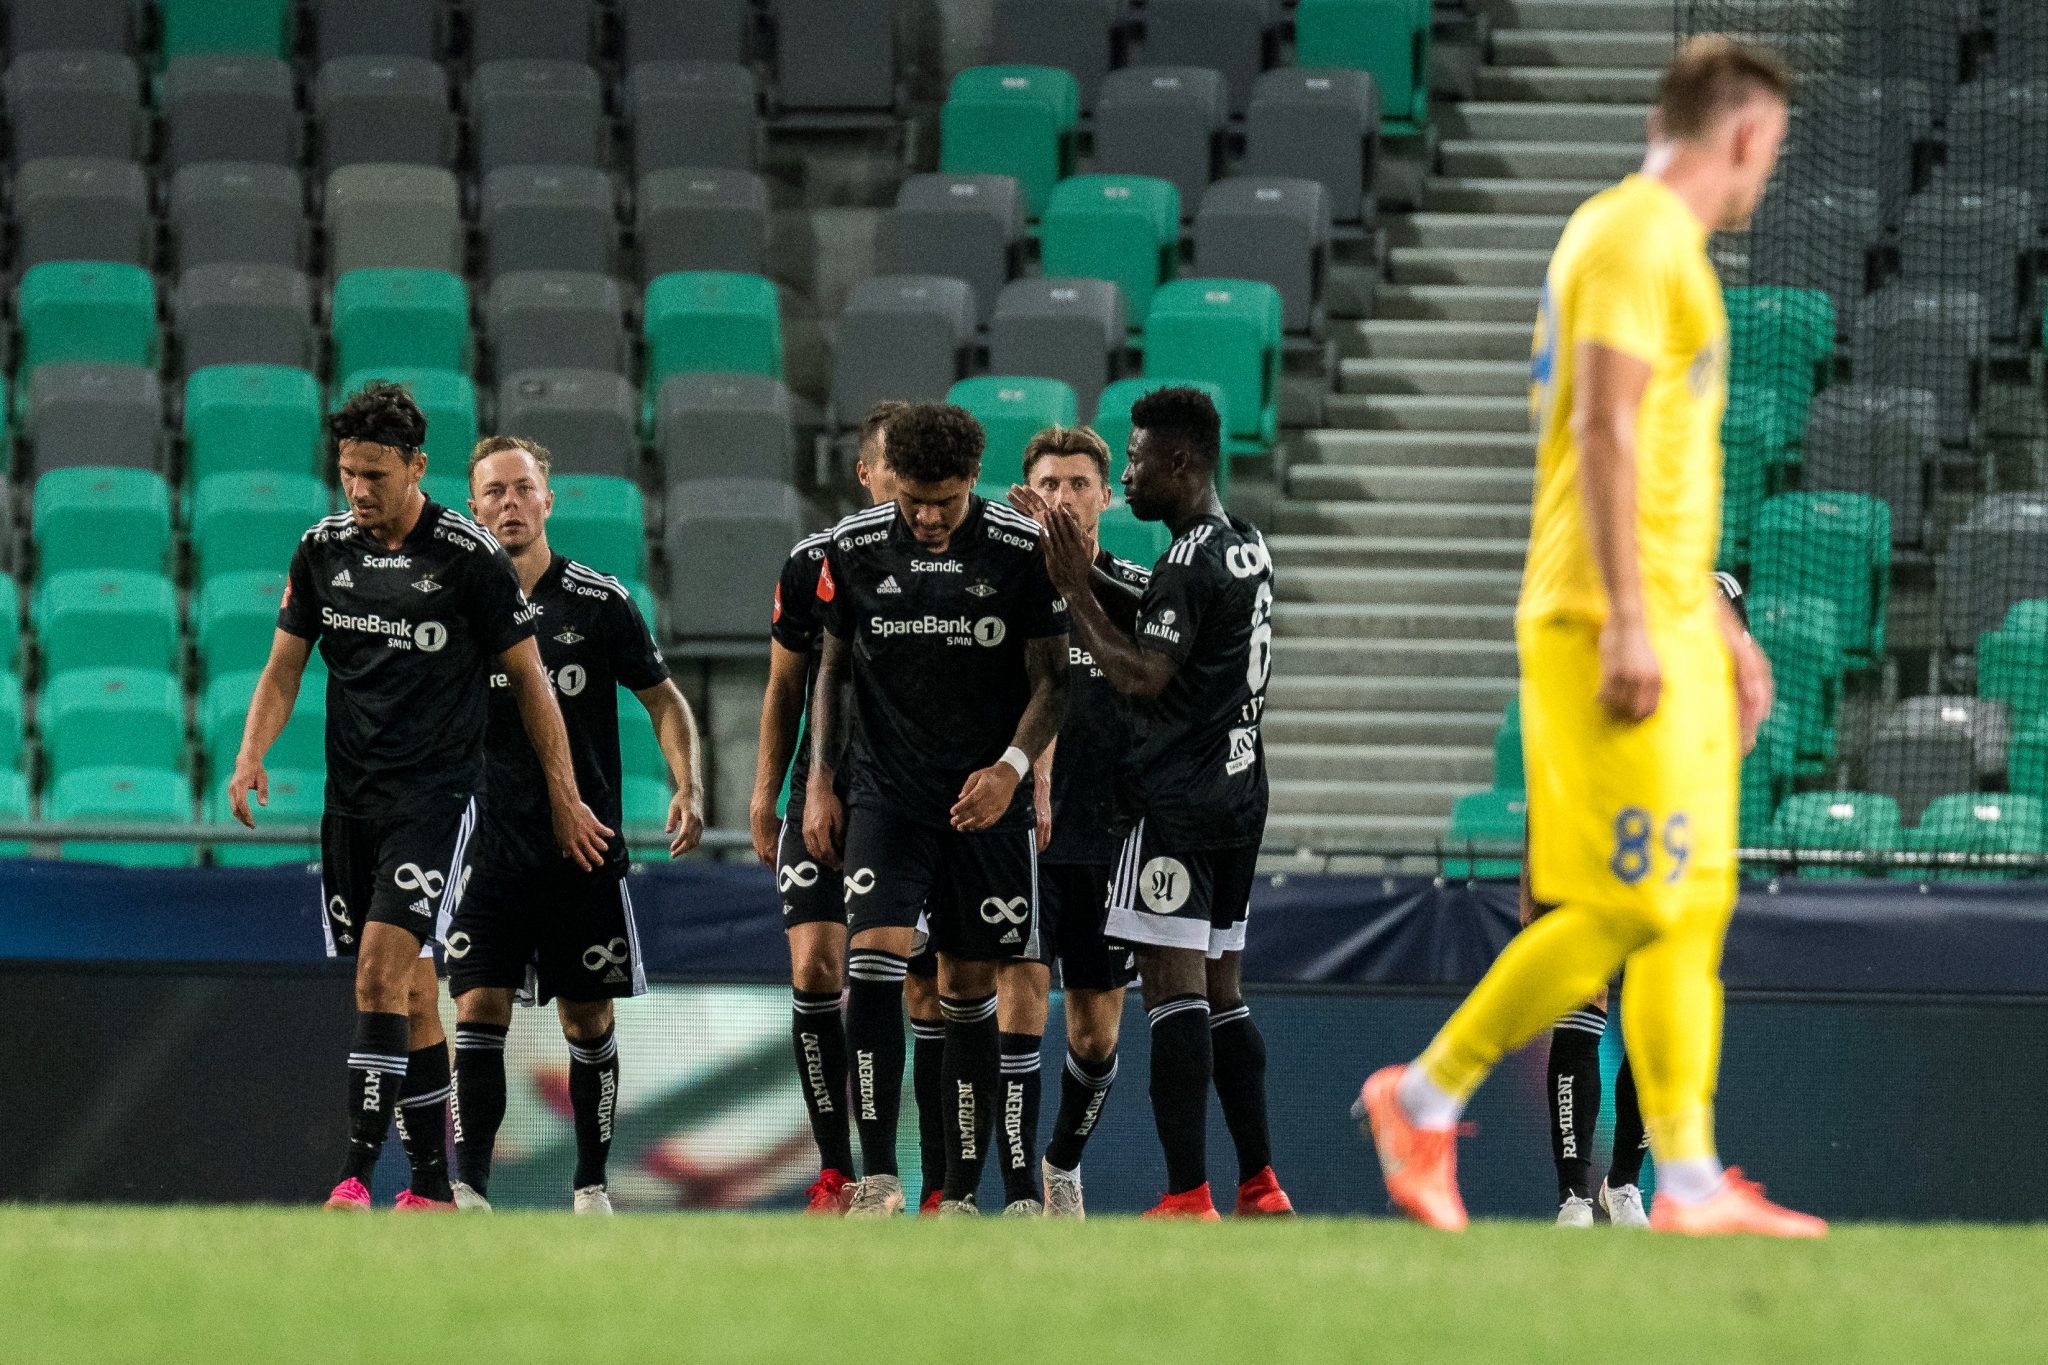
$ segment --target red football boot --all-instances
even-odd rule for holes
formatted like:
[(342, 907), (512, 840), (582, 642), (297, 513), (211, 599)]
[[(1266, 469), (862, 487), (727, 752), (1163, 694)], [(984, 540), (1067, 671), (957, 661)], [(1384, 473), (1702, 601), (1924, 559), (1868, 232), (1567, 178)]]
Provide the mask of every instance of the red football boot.
[(352, 1177), (342, 1181), (334, 1188), (323, 1207), (327, 1209), (355, 1212), (369, 1212), (373, 1206), (369, 1189), (358, 1179)]
[(805, 1212), (810, 1215), (838, 1217), (845, 1214), (853, 1196), (854, 1184), (845, 1174), (833, 1169), (825, 1169), (807, 1191), (807, 1203)]
[(1295, 1210), (1288, 1196), (1280, 1186), (1270, 1164), (1240, 1186), (1234, 1211), (1234, 1217), (1294, 1216)]
[(919, 1208), (918, 1216), (922, 1218), (928, 1217), (937, 1218), (940, 1206), (943, 1201), (942, 1190), (931, 1190), (924, 1195)]
[(399, 1193), (394, 1204), (394, 1211), (402, 1213), (451, 1213), (456, 1211), (456, 1206), (453, 1201), (441, 1201), (420, 1196), (407, 1189)]
[(1205, 1182), (1196, 1188), (1177, 1194), (1165, 1194), (1157, 1206), (1140, 1216), (1145, 1219), (1190, 1219), (1202, 1221), (1220, 1221), (1220, 1215), (1214, 1206), (1209, 1184)]

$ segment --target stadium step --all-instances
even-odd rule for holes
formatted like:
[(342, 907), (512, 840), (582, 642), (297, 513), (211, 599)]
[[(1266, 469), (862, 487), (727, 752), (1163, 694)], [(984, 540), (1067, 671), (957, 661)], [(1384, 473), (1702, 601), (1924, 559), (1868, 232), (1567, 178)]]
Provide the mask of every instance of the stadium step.
[(1325, 419), (1331, 426), (1378, 430), (1527, 432), (1529, 425), (1529, 402), (1526, 394), (1498, 396), (1385, 394), (1359, 394), (1340, 392), (1329, 398)]
[(1439, 605), (1474, 606), (1495, 605), (1512, 610), (1520, 588), (1520, 566), (1507, 568), (1303, 567), (1275, 576), (1276, 595), (1281, 603), (1357, 604), (1434, 606)]
[(1541, 289), (1534, 286), (1470, 286), (1431, 284), (1389, 284), (1378, 292), (1378, 317), (1389, 319), (1494, 322), (1516, 322), (1532, 331)]
[(1444, 139), (1511, 139), (1528, 137), (1534, 120), (1540, 119), (1545, 134), (1571, 142), (1624, 143), (1642, 144), (1646, 136), (1647, 105), (1588, 102), (1578, 103), (1546, 103), (1540, 111), (1532, 111), (1527, 101), (1473, 101), (1449, 106), (1435, 122)]
[(1443, 501), (1460, 505), (1506, 504), (1527, 508), (1533, 492), (1533, 472), (1528, 469), (1441, 469), (1406, 467), (1308, 466), (1287, 470), (1285, 491), (1294, 498), (1311, 499), (1414, 501)]
[(1493, 21), (1498, 28), (1520, 28), (1544, 30), (1584, 29), (1605, 32), (1658, 32), (1669, 35), (1673, 28), (1673, 6), (1670, 0), (1479, 0), (1473, 8)]
[(1483, 676), (1457, 677), (1422, 677), (1340, 674), (1281, 673), (1277, 669), (1268, 687), (1268, 715), (1300, 715), (1324, 712), (1369, 712), (1376, 715), (1415, 712), (1462, 715), (1483, 713), (1491, 717), (1487, 734), (1489, 743), (1507, 700), (1516, 693), (1515, 679)]
[[(1433, 816), (1438, 837), (1447, 823), (1452, 806), (1458, 798), (1486, 785), (1486, 780), (1423, 780), (1391, 777), (1402, 770), (1397, 767), (1360, 770), (1356, 778), (1300, 778), (1283, 774), (1284, 759), (1272, 763), (1271, 808), (1275, 814), (1322, 816), (1345, 814), (1356, 816)], [(1388, 780), (1380, 780), (1380, 774), (1389, 774)]]
[(1391, 647), (1382, 640), (1351, 639), (1341, 634), (1319, 636), (1278, 634), (1275, 639), (1276, 677), (1285, 672), (1320, 678), (1342, 672), (1366, 683), (1378, 678), (1405, 685), (1419, 679), (1461, 684), (1490, 680), (1512, 687), (1519, 674), (1515, 646), (1507, 625), (1490, 618), (1467, 626), (1468, 636), (1424, 636), (1409, 638)]
[(1523, 101), (1534, 104), (1610, 103), (1644, 107), (1655, 98), (1659, 69), (1629, 66), (1573, 68), (1544, 64), (1484, 66), (1475, 76), (1475, 97), (1489, 101)]
[(1534, 250), (1547, 254), (1552, 250), (1568, 217), (1564, 214), (1488, 214), (1419, 212), (1394, 216), (1386, 224), (1387, 241), (1394, 249), (1427, 245), (1434, 248), (1457, 247)]
[(1425, 783), (1456, 782), (1485, 786), (1492, 778), (1491, 744), (1458, 747), (1447, 744), (1376, 744), (1280, 743), (1267, 742), (1269, 761), (1285, 767), (1291, 781), (1341, 780), (1354, 773), (1399, 773), (1405, 780)]
[[(1494, 604), (1313, 602), (1283, 600), (1274, 605), (1275, 636), (1335, 636), (1382, 641), (1441, 640), (1447, 636), (1463, 639), (1496, 636), (1511, 643), (1514, 606)], [(1414, 667), (1412, 661), (1403, 661), (1402, 668)], [(1384, 655), (1379, 663), (1383, 669), (1388, 661)]]
[(1310, 501), (1279, 499), (1270, 520), (1274, 535), (1376, 537), (1465, 537), (1512, 540), (1519, 545), (1526, 541), (1530, 519), (1527, 505), (1447, 506), (1442, 504), (1328, 500)]
[[(1440, 148), (1441, 173), (1453, 177), (1523, 177), (1560, 180), (1585, 179), (1612, 182), (1640, 168), (1645, 150), (1640, 138), (1631, 142), (1520, 140), (1494, 140), (1444, 141)], [(1529, 127), (1524, 135), (1541, 132), (1541, 127)]]
[(1493, 36), (1492, 59), (1504, 66), (1547, 66), (1565, 68), (1632, 68), (1656, 71), (1668, 62), (1675, 48), (1674, 28), (1670, 24), (1659, 29), (1639, 31), (1604, 29), (1498, 28)]
[(1283, 811), (1276, 805), (1266, 826), (1266, 849), (1273, 850), (1301, 849), (1305, 850), (1430, 849), (1442, 838), (1449, 811), (1419, 815), (1386, 814), (1376, 810), (1325, 815), (1311, 812)]
[(1266, 537), (1281, 581), (1291, 583), (1298, 573), (1313, 573), (1330, 569), (1386, 568), (1440, 570), (1454, 568), (1505, 570), (1519, 575), (1526, 554), (1523, 537), (1505, 536), (1493, 538), (1412, 534), (1404, 536), (1306, 535), (1277, 534)]
[(1490, 762), (1491, 746), (1502, 717), (1499, 707), (1475, 711), (1390, 711), (1327, 709), (1295, 711), (1271, 708), (1270, 700), (1261, 731), (1269, 748), (1276, 745), (1397, 746), (1438, 745), (1485, 751)]
[(1340, 363), (1339, 388), (1345, 393), (1432, 396), (1522, 396), (1526, 406), (1531, 364), (1524, 358), (1505, 360), (1453, 360), (1445, 359), (1345, 360)]
[(1284, 446), (1290, 467), (1324, 464), (1387, 467), (1448, 466), (1527, 469), (1533, 467), (1533, 439), (1525, 432), (1438, 430), (1411, 432), (1401, 431), (1325, 429), (1290, 435)]
[(1392, 248), (1388, 254), (1388, 277), (1394, 284), (1420, 284), (1542, 286), (1550, 253), (1548, 249), (1504, 248), (1432, 245)]
[(1432, 176), (1425, 180), (1421, 206), (1428, 212), (1486, 214), (1497, 212), (1518, 215), (1568, 214), (1587, 198), (1606, 186), (1606, 181), (1580, 179), (1546, 180), (1489, 176)]
[(1500, 322), (1449, 322), (1410, 319), (1376, 318), (1333, 327), (1330, 334), (1342, 357), (1377, 360), (1515, 360), (1527, 364), (1532, 350), (1533, 318)]

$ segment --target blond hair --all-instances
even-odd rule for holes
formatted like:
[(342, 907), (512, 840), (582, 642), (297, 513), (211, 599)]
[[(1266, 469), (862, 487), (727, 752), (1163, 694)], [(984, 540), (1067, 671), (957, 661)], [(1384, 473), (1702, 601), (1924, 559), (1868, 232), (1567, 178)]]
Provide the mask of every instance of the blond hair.
[(1680, 141), (1702, 138), (1722, 116), (1734, 111), (1761, 92), (1789, 104), (1794, 82), (1788, 66), (1773, 52), (1723, 34), (1706, 34), (1687, 39), (1659, 81), (1655, 109), (1664, 135)]
[(492, 435), (479, 440), (471, 452), (468, 464), (468, 475), (473, 486), (475, 469), (483, 460), (493, 455), (510, 451), (522, 451), (533, 458), (543, 479), (549, 479), (551, 472), (550, 452), (537, 442), (525, 438), (507, 435)]

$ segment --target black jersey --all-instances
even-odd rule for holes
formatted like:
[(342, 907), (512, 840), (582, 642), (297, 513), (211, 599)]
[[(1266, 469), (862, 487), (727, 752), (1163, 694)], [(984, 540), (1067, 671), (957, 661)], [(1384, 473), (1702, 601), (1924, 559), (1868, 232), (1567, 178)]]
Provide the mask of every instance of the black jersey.
[[(823, 630), (852, 644), (854, 754), (849, 758), (851, 803), (882, 805), (913, 821), (944, 826), (969, 774), (997, 762), (1010, 744), (1031, 692), (1025, 661), (1027, 641), (1065, 636), (1068, 616), (1043, 564), (1039, 525), (1006, 506), (972, 496), (966, 516), (943, 555), (923, 551), (892, 501), (851, 516), (834, 528), (816, 591)], [(997, 829), (1028, 825), (1032, 817), (1032, 784), (1024, 781)]]
[(349, 512), (327, 517), (305, 532), (291, 560), (278, 627), (317, 643), (328, 666), (326, 809), (335, 814), (384, 817), (428, 805), (468, 801), (482, 786), (487, 678), (498, 655), (534, 634), (534, 615), (497, 540), (469, 519), (428, 499), (404, 544), (389, 550), (358, 528)]
[[(529, 594), (543, 665), (556, 693), (566, 728), (579, 794), (604, 825), (618, 832), (622, 822), (618, 687), (638, 692), (668, 680), (667, 667), (632, 596), (622, 583), (557, 553)], [(483, 815), (477, 864), (491, 872), (561, 869), (565, 865), (555, 841), (544, 774), (505, 673), (494, 670), (490, 679)], [(628, 861), (623, 834), (615, 833), (606, 850), (606, 866), (622, 869)]]
[[(1091, 654), (1077, 642), (1069, 642), (1070, 684), (1067, 712), (1058, 737), (1052, 773), (1053, 834), (1041, 861), (1050, 864), (1104, 864), (1112, 862), (1121, 844), (1115, 814), (1117, 776), (1130, 740), (1131, 719), (1123, 697), (1109, 682)], [(1150, 578), (1150, 570), (1098, 550), (1092, 582), (1096, 597), (1114, 622), (1130, 625)]]
[[(771, 639), (784, 648), (808, 656), (804, 688), (804, 715), (807, 721), (819, 667), (818, 637), (821, 629), (816, 588), (833, 533), (829, 530), (800, 540), (792, 549), (777, 580), (771, 624)], [(789, 796), (784, 817), (800, 830), (811, 763), (807, 725), (800, 734), (789, 772)]]
[(1132, 700), (1136, 735), (1125, 768), (1126, 813), (1146, 820), (1148, 837), (1161, 846), (1187, 850), (1257, 842), (1262, 836), (1268, 803), (1268, 785), (1260, 730), (1272, 655), (1273, 574), (1270, 556), (1260, 532), (1235, 517), (1206, 516), (1183, 533), (1155, 566), (1139, 612), (1136, 643), (1168, 655), (1180, 666), (1158, 698)]

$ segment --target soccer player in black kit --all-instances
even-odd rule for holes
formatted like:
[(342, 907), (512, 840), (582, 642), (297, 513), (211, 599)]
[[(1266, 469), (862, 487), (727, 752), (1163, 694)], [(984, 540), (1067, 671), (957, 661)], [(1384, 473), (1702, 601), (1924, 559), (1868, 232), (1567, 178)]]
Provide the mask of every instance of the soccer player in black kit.
[(348, 1057), (349, 1149), (328, 1208), (369, 1209), (369, 1178), (396, 1113), (412, 1159), (412, 1185), (398, 1197), (404, 1209), (453, 1209), (444, 1151), (449, 1072), (430, 949), (459, 898), (483, 771), (487, 677), (504, 671), (544, 773), (553, 842), (581, 866), (599, 866), (610, 831), (580, 799), (563, 722), (533, 641), (534, 619), (503, 549), (473, 521), (424, 497), (426, 421), (404, 388), (374, 383), (350, 398), (329, 420), (347, 510), (314, 524), (293, 554), (272, 651), (254, 691), (228, 794), (237, 819), (254, 827), (248, 792), (268, 804), (264, 756), (289, 719), (311, 650), (317, 642), (328, 665), (327, 784), (322, 829), (323, 924), (331, 954), (356, 958), (356, 1027)]
[[(605, 1176), (620, 1081), (612, 1001), (645, 992), (645, 978), (626, 875), (630, 863), (623, 838), (611, 841), (597, 870), (586, 870), (559, 855), (549, 837), (544, 782), (502, 672), (491, 679), (482, 818), (472, 850), (473, 879), (459, 901), (445, 945), (451, 993), (457, 1004), (455, 1112), (458, 1209), (488, 1211), (487, 1189), (493, 1148), (506, 1106), (505, 1044), (516, 993), (531, 983), (534, 1004), (555, 1000), (570, 1054), (569, 1083), (577, 1156), (572, 1185), (575, 1213), (611, 1214)], [(675, 787), (665, 820), (673, 858), (696, 847), (703, 829), (696, 723), (630, 593), (618, 580), (551, 551), (545, 531), (553, 504), (548, 451), (531, 441), (497, 435), (477, 443), (470, 460), (471, 507), (506, 550), (534, 615), (541, 659), (564, 716), (578, 788), (610, 827), (622, 825), (618, 688), (626, 688), (646, 708)]]
[[(1030, 769), (1061, 724), (1068, 686), (1066, 609), (1049, 581), (1035, 522), (974, 495), (985, 435), (971, 416), (953, 405), (920, 403), (886, 424), (886, 457), (899, 486), (896, 501), (850, 516), (836, 527), (816, 589), (824, 635), (811, 709), (813, 749), (803, 832), (814, 859), (841, 872), (851, 935), (847, 1023), (864, 1171), (848, 1216), (888, 1217), (905, 1206), (895, 1149), (904, 1057), (900, 982), (927, 907), (946, 1031), (942, 1067), (952, 1122), (941, 1215), (971, 1215), (994, 1124), (999, 1066), (996, 964), (1033, 956), (1037, 948), (1036, 848)], [(833, 789), (847, 723), (839, 689), (850, 676), (856, 750), (845, 804)]]
[[(842, 1215), (852, 1199), (854, 1169), (847, 1107), (847, 1049), (842, 1010), (847, 942), (845, 899), (840, 881), (811, 856), (803, 840), (803, 812), (810, 765), (809, 746), (798, 743), (816, 674), (818, 623), (817, 584), (832, 535), (830, 528), (797, 542), (785, 563), (775, 590), (771, 622), (770, 673), (763, 701), (755, 782), (748, 815), (755, 851), (762, 864), (775, 870), (785, 932), (791, 956), (792, 1042), (800, 1084), (820, 1161), (820, 1174), (806, 1192), (808, 1213)], [(856, 476), (874, 504), (893, 503), (895, 488), (882, 455), (884, 426), (906, 404), (885, 400), (868, 411), (860, 431)], [(785, 775), (790, 785), (786, 811), (776, 810)]]
[(1120, 801), (1135, 822), (1118, 856), (1109, 902), (1108, 936), (1136, 948), (1152, 1035), (1151, 1099), (1167, 1165), (1167, 1196), (1148, 1216), (1216, 1218), (1205, 1167), (1207, 1093), (1213, 1078), (1239, 1158), (1238, 1216), (1292, 1213), (1272, 1170), (1264, 1085), (1265, 1047), (1241, 994), (1240, 969), (1250, 894), (1269, 801), (1260, 726), (1271, 660), (1272, 564), (1259, 531), (1225, 512), (1214, 485), (1221, 449), (1219, 415), (1205, 394), (1168, 387), (1134, 403), (1124, 489), (1138, 518), (1165, 521), (1176, 539), (1154, 567), (1132, 638), (1119, 630), (1091, 593), (1092, 549), (1071, 513), (1052, 511), (1030, 489), (1013, 489), (1012, 500), (1046, 526), (1044, 546), (1052, 577), (1068, 602), (1076, 640), (1132, 707), (1135, 736), (1125, 763)]

